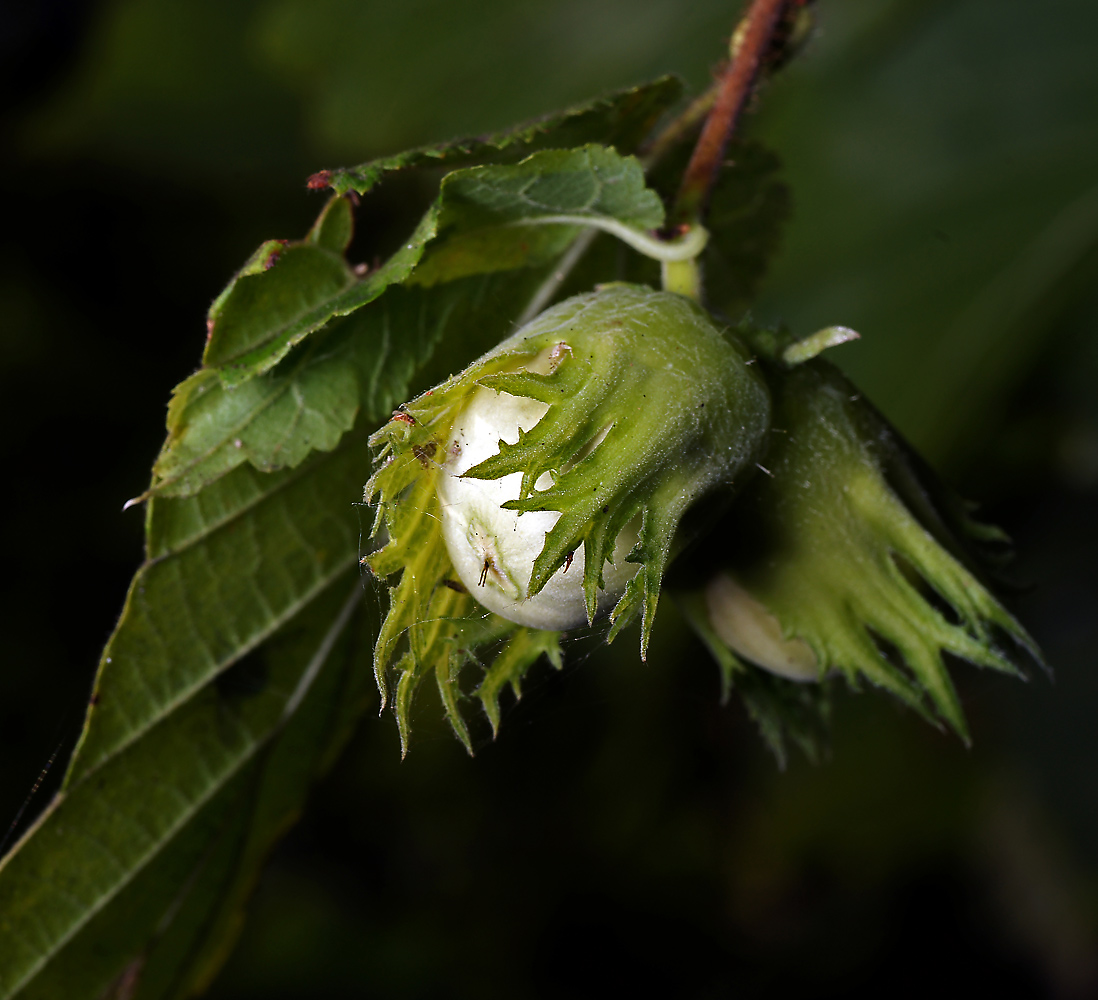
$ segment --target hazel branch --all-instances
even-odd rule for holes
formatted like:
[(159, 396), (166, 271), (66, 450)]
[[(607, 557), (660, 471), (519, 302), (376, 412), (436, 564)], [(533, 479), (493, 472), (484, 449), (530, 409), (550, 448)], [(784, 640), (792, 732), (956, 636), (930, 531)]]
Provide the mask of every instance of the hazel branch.
[(718, 83), (717, 94), (682, 180), (672, 218), (677, 225), (697, 223), (704, 214), (711, 190), (717, 179), (727, 146), (774, 42), (784, 16), (790, 8), (802, 6), (803, 0), (754, 0), (733, 35), (733, 57)]

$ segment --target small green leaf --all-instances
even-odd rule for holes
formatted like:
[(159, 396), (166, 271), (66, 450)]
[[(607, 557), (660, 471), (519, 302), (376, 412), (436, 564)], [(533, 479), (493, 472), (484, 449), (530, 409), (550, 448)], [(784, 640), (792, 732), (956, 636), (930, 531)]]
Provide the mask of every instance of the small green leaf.
[(420, 148), (353, 167), (314, 174), (317, 183), (329, 184), (340, 195), (352, 189), (363, 195), (389, 173), (416, 168), (446, 166), (451, 168), (488, 163), (514, 162), (540, 149), (565, 149), (593, 142), (614, 147), (625, 154), (634, 151), (663, 114), (680, 99), (682, 84), (674, 77), (664, 77), (651, 83), (625, 90), (487, 137), (472, 138)]
[(318, 242), (326, 231), (325, 239), (341, 237), (342, 224), (327, 223), (328, 208), (312, 231), (316, 238), (285, 245), (266, 243), (216, 300), (208, 317), (209, 336), (203, 359), (204, 366), (215, 369), (226, 386), (236, 386), (273, 368), (293, 347), (332, 319), (352, 312), (381, 295), (389, 285), (405, 280), (419, 261), (425, 244), (436, 234), (435, 210), (430, 210), (404, 244), (377, 270), (359, 280), (341, 255)]
[(580, 231), (578, 225), (538, 223), (556, 216), (597, 221), (612, 220), (642, 231), (658, 229), (664, 222), (664, 209), (656, 193), (648, 188), (639, 162), (605, 147), (589, 145), (580, 149), (537, 152), (517, 165), (476, 167), (453, 172), (443, 180), (438, 225), (439, 235), (411, 280), (426, 285), (484, 272), (540, 264), (564, 252)]
[(246, 461), (263, 472), (297, 465), (313, 450), (331, 451), (352, 426), (359, 407), (360, 391), (353, 367), (347, 363), (346, 352), (326, 352), (318, 341), (309, 342), (287, 370), (278, 370), (230, 389), (223, 385), (215, 372), (204, 368), (176, 388), (169, 409), (169, 436), (155, 464), (149, 493), (164, 496), (189, 496)]
[(305, 328), (318, 309), (354, 284), (356, 278), (341, 256), (312, 243), (302, 243), (269, 252), (261, 269), (252, 269), (237, 276), (229, 293), (220, 298), (209, 313), (210, 340), (203, 357), (204, 364), (212, 368), (243, 367), (261, 350), (268, 347), (272, 341), (289, 343), (298, 327)]
[[(376, 420), (406, 396), (411, 373), (428, 360), (437, 342), (466, 327), (471, 305), (494, 297), (498, 311), (526, 292), (530, 273), (505, 290), (472, 277), (551, 264), (576, 237), (577, 226), (532, 224), (555, 215), (613, 221), (638, 230), (660, 226), (664, 210), (635, 160), (595, 145), (583, 149), (537, 153), (515, 166), (473, 168), (454, 172), (443, 183), (437, 205), (428, 212), (413, 238), (378, 271), (343, 294), (340, 280), (328, 288), (303, 265), (280, 272), (284, 259), (328, 262), (349, 274), (341, 259), (319, 245), (326, 239), (335, 247), (349, 238), (350, 210), (345, 198), (331, 200), (306, 240), (284, 251), (273, 271), (260, 261), (249, 265), (215, 306), (215, 333), (205, 353), (208, 366), (177, 387), (168, 414), (169, 436), (156, 463), (148, 495), (186, 496), (246, 461), (267, 472), (294, 466), (315, 450), (332, 450), (362, 410)], [(253, 350), (247, 366), (216, 367), (235, 328), (272, 336)], [(321, 304), (289, 324), (271, 319), (279, 312), (263, 295), (280, 290), (294, 315), (294, 290)], [(238, 313), (248, 320), (234, 327), (231, 319)], [(437, 227), (443, 236), (427, 244)]]
[(518, 278), (490, 274), (429, 288), (394, 286), (368, 307), (335, 321), (297, 348), (273, 370), (234, 387), (225, 387), (215, 371), (201, 370), (176, 388), (168, 413), (169, 434), (155, 464), (148, 496), (189, 496), (246, 461), (264, 472), (293, 467), (315, 450), (333, 450), (361, 413), (376, 423), (407, 397), (414, 373), (429, 362), (437, 344), (467, 342), (471, 353), (490, 345), (489, 338), (503, 335), (545, 276), (531, 269)]

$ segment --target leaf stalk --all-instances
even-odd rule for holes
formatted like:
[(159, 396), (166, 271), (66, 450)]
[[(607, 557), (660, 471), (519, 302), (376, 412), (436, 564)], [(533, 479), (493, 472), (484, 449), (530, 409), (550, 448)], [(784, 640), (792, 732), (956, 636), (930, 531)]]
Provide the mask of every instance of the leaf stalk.
[(692, 261), (701, 253), (708, 241), (709, 234), (702, 226), (695, 224), (686, 229), (678, 239), (666, 240), (649, 234), (613, 218), (607, 217), (562, 214), (540, 216), (519, 221), (511, 224), (524, 226), (547, 224), (564, 224), (590, 227), (604, 231), (616, 237), (638, 252), (655, 260), (668, 263)]

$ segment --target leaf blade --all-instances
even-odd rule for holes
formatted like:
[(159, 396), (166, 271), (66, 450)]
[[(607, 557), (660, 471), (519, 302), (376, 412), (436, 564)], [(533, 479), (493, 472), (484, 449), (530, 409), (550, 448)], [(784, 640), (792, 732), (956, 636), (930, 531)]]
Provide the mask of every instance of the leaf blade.
[(336, 317), (346, 315), (379, 297), (389, 285), (404, 281), (419, 261), (425, 246), (436, 235), (437, 211), (430, 208), (408, 240), (378, 269), (359, 280), (340, 254), (306, 240), (267, 254), (262, 266), (247, 265), (213, 303), (208, 320), (208, 339), (202, 362), (206, 367), (215, 368), (226, 386), (237, 386), (272, 369), (292, 348)]
[[(73, 759), (69, 781), (89, 773), (268, 637), (356, 561), (357, 527), (350, 513), (366, 458), (364, 439), (354, 446), (321, 456), (314, 463), (263, 482), (260, 474), (244, 466), (235, 475), (246, 482), (231, 482), (214, 498), (203, 493), (189, 500), (152, 500), (147, 531), (157, 547), (135, 578), (117, 630), (105, 649), (89, 721)], [(152, 680), (148, 675), (150, 665), (159, 665), (161, 675)], [(180, 516), (171, 507), (182, 504), (190, 508)]]
[(421, 147), (389, 157), (373, 160), (355, 167), (323, 172), (314, 176), (340, 195), (352, 190), (364, 195), (389, 174), (397, 171), (436, 166), (456, 167), (518, 160), (539, 149), (575, 147), (590, 142), (600, 142), (626, 152), (635, 150), (662, 114), (680, 99), (683, 87), (675, 77), (666, 76), (650, 83), (618, 92), (486, 137), (477, 137)]
[(485, 272), (541, 264), (564, 253), (579, 233), (579, 226), (559, 223), (542, 224), (562, 215), (591, 221), (612, 220), (643, 232), (663, 226), (664, 208), (657, 194), (647, 186), (639, 161), (607, 147), (591, 144), (578, 149), (538, 151), (516, 165), (475, 167), (451, 173), (442, 183), (438, 228), (440, 234), (410, 280), (427, 285)]
[[(299, 657), (275, 658), (257, 690), (215, 683), (112, 760), (97, 775), (76, 782), (63, 792), (35, 834), (4, 862), (2, 891), (5, 939), (26, 942), (22, 928), (38, 927), (40, 940), (20, 954), (6, 953), (0, 967), (0, 995), (10, 996), (29, 985), (29, 995), (97, 996), (109, 976), (146, 944), (148, 928), (131, 928), (132, 917), (163, 907), (154, 926), (170, 923), (178, 892), (187, 890), (186, 876), (196, 865), (250, 783), (263, 775), (265, 753), (295, 716), (328, 661), (334, 642), (362, 602), (357, 583), (348, 600), (345, 588), (336, 588), (322, 601), (339, 609), (334, 616), (323, 609), (310, 642), (315, 652), (303, 668)], [(86, 864), (88, 855), (117, 860), (110, 866)], [(29, 882), (39, 884), (40, 892), (18, 892)], [(53, 927), (46, 927), (43, 917), (53, 914)]]

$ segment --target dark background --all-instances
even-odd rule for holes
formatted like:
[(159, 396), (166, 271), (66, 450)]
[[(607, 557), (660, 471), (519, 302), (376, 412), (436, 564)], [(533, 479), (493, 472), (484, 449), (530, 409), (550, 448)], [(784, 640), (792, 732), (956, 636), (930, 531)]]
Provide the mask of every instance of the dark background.
[[(495, 742), (470, 761), (423, 697), (412, 754), (401, 765), (392, 717), (367, 721), (263, 876), (242, 941), (213, 992), (218, 997), (557, 997), (648, 989), (667, 996), (898, 996), (994, 990), (1005, 996), (1098, 996), (1098, 571), (1098, 7), (1087, 0), (820, 0), (818, 30), (806, 54), (765, 92), (746, 129), (778, 150), (795, 193), (794, 217), (755, 314), (805, 333), (838, 322), (864, 334), (834, 356), (938, 468), (1017, 539), (1017, 576), (1033, 585), (1013, 603), (1056, 669), (1025, 684), (963, 667), (957, 677), (976, 743), (971, 751), (875, 694), (839, 698), (830, 762), (778, 772), (739, 706), (717, 705), (717, 671), (665, 601), (647, 665), (628, 647), (575, 646), (563, 675), (538, 668)], [(0, 612), (0, 830), (6, 827), (56, 750), (56, 776), (80, 721), (94, 666), (141, 554), (141, 513), (119, 508), (145, 487), (170, 389), (197, 365), (208, 302), (261, 239), (301, 236), (322, 202), (302, 184), (311, 171), (515, 121), (671, 70), (699, 89), (722, 54), (737, 8), (716, 0), (449, 0), (128, 0), (42, 3), (0, 6), (2, 231), (0, 241), (0, 445), (6, 484), (0, 543), (6, 570)], [(405, 219), (385, 188), (364, 205), (359, 227), (380, 241)], [(43, 805), (50, 777), (25, 816)]]

